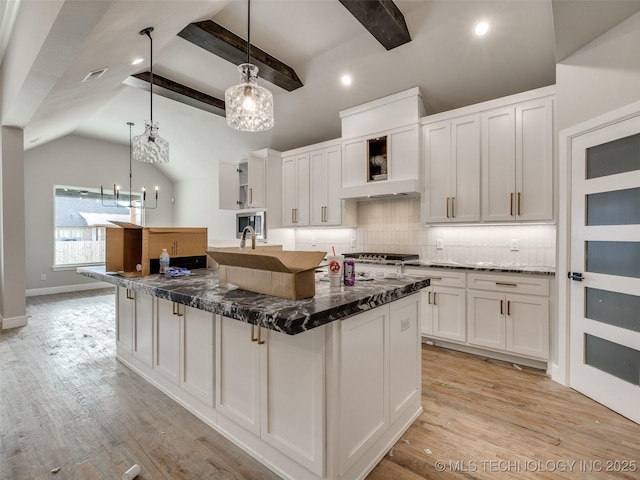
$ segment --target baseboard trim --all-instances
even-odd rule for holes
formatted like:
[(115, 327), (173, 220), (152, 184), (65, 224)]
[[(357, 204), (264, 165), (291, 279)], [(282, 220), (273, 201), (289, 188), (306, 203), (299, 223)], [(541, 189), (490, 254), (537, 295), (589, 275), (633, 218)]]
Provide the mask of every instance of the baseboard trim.
[(82, 291), (115, 287), (111, 284), (106, 282), (94, 282), (96, 283), (81, 284), (42, 288), (26, 290), (26, 297), (45, 295)]
[(3, 318), (0, 314), (0, 319), (1, 329), (3, 330), (7, 329), (27, 326), (29, 317), (25, 315), (23, 316), (12, 317), (8, 318)]

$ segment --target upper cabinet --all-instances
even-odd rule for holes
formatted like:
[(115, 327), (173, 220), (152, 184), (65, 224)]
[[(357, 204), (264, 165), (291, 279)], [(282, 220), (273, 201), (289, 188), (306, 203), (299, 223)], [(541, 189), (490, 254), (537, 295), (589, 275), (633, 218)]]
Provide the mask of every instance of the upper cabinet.
[(480, 221), (480, 121), (479, 114), (423, 125), (423, 134), (425, 166), (425, 175), (429, 183), (423, 197), (423, 209), (427, 223), (471, 222)]
[(343, 153), (342, 166), (342, 181), (341, 198), (360, 198), (381, 195), (390, 195), (402, 193), (420, 193), (420, 157), (419, 124), (412, 125), (353, 139), (343, 141), (342, 146)]
[(422, 118), (424, 169), (424, 194), (422, 200), (422, 215), (425, 223), (532, 221), (550, 221), (554, 220), (553, 203), (553, 114), (555, 87), (547, 87)]
[(222, 163), (220, 166), (220, 177), (219, 194), (220, 208), (234, 210), (252, 208), (266, 208), (266, 180), (265, 176), (266, 166), (266, 157), (251, 152), (246, 159), (237, 164), (233, 163)]
[(285, 154), (283, 161), (282, 175), (283, 195), (283, 210), (282, 223), (283, 227), (309, 226), (309, 190), (310, 182), (309, 159), (309, 154), (305, 152), (292, 155)]
[(488, 111), (482, 115), (482, 159), (483, 197), (482, 220), (487, 221), (503, 221), (507, 220), (530, 221), (553, 220), (553, 101), (550, 96)]
[(425, 113), (419, 88), (417, 87), (340, 112), (342, 124), (342, 178), (341, 199), (365, 198), (398, 194), (417, 194), (421, 193), (420, 139), (419, 120)]
[(284, 153), (282, 177), (283, 187), (283, 207), (282, 224), (286, 227), (313, 226), (354, 226), (356, 221), (356, 204), (342, 200), (339, 195), (341, 186), (341, 143), (335, 140), (300, 148)]

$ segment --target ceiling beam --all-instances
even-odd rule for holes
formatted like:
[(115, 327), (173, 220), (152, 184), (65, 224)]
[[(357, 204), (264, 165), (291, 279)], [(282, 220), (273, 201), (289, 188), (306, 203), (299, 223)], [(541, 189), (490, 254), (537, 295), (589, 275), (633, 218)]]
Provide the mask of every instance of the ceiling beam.
[[(247, 42), (243, 39), (211, 20), (191, 23), (178, 33), (180, 37), (236, 65), (247, 63)], [(293, 69), (272, 56), (251, 44), (251, 62), (259, 68), (259, 76), (264, 79), (288, 91), (292, 91), (303, 86), (301, 81)]]
[[(179, 102), (220, 116), (225, 117), (225, 105), (224, 101), (158, 75), (154, 73), (153, 80), (153, 93)], [(123, 83), (145, 90), (149, 91), (150, 76), (150, 72), (147, 71), (127, 77)]]
[(411, 41), (411, 37), (402, 13), (392, 0), (339, 0), (342, 5), (384, 46), (388, 51)]

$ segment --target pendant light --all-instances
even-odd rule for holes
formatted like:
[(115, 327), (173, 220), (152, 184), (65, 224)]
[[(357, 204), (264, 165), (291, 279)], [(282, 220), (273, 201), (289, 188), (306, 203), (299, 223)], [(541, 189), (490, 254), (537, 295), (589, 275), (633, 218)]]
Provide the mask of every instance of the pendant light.
[(153, 41), (151, 35), (154, 29), (152, 26), (139, 31), (139, 35), (146, 35), (150, 41), (150, 120), (145, 122), (145, 129), (143, 134), (133, 138), (133, 157), (138, 161), (146, 163), (165, 163), (169, 162), (169, 142), (158, 135), (158, 123), (153, 121), (153, 85), (154, 81), (153, 76)]
[(101, 184), (100, 188), (101, 192), (101, 202), (103, 206), (114, 207), (126, 207), (130, 208), (153, 209), (157, 209), (158, 193), (158, 186), (155, 187), (155, 204), (152, 206), (147, 205), (146, 193), (146, 185), (142, 190), (142, 203), (134, 204), (131, 199), (132, 197), (132, 159), (133, 155), (132, 138), (132, 128), (135, 124), (131, 122), (127, 122), (129, 129), (129, 205), (124, 205), (120, 204), (120, 186), (113, 184), (113, 197), (111, 202), (105, 200), (104, 190)]
[(271, 92), (257, 84), (258, 67), (250, 63), (250, 0), (248, 0), (247, 56), (247, 62), (238, 66), (241, 77), (241, 83), (227, 89), (225, 93), (225, 99), (226, 121), (228, 126), (241, 131), (254, 132), (269, 130), (274, 126), (273, 97)]

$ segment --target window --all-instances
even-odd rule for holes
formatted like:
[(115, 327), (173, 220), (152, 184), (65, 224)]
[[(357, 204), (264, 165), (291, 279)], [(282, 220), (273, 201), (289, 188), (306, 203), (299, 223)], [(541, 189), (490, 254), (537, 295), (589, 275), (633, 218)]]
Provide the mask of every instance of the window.
[(110, 224), (110, 220), (134, 223), (139, 225), (143, 222), (141, 217), (143, 210), (128, 207), (141, 201), (140, 195), (131, 195), (120, 193), (117, 206), (112, 195), (105, 195), (105, 202), (108, 206), (102, 204), (100, 191), (87, 188), (56, 186), (54, 195), (55, 221), (54, 248), (54, 266), (70, 266), (105, 263), (105, 227)]

